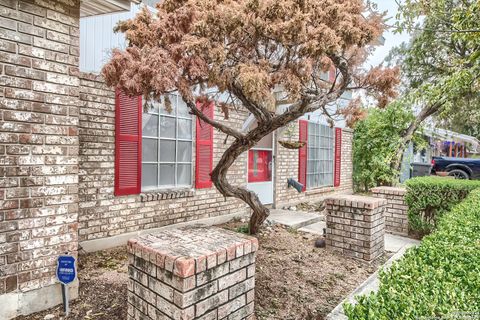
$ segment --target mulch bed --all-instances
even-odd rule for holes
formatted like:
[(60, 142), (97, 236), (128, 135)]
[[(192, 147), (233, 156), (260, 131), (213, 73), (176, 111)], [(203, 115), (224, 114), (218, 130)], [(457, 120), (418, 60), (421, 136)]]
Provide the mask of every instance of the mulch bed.
[[(326, 248), (316, 248), (314, 244), (317, 236), (298, 232), (278, 226), (263, 228), (259, 236), (260, 248), (258, 252), (256, 266), (256, 294), (255, 307), (258, 320), (276, 319), (287, 320), (321, 320), (355, 288), (359, 285), (387, 259), (388, 255), (371, 264), (367, 264), (341, 255)], [(128, 279), (126, 247), (119, 247), (99, 252), (79, 255), (80, 298), (71, 304), (71, 312), (67, 319), (98, 319), (113, 320), (126, 319), (127, 290), (126, 285)], [(61, 306), (37, 314), (18, 318), (23, 320), (64, 319)], [(244, 230), (244, 222), (232, 222), (222, 226), (229, 229)]]

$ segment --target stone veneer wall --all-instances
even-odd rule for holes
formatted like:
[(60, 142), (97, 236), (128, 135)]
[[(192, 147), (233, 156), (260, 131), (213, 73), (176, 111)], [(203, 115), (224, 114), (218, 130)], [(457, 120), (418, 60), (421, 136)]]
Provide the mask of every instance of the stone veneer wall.
[[(341, 179), (339, 187), (328, 187), (311, 189), (307, 189), (305, 192), (299, 193), (293, 188), (287, 188), (287, 178), (293, 178), (298, 181), (298, 175), (299, 151), (285, 148), (277, 144), (276, 155), (276, 164), (277, 168), (276, 175), (276, 186), (275, 196), (276, 202), (275, 207), (280, 208), (285, 205), (290, 205), (296, 203), (306, 202), (319, 200), (335, 192), (349, 193), (353, 191), (353, 153), (352, 149), (353, 137), (353, 130), (345, 127), (342, 131), (341, 166)], [(294, 129), (295, 134), (291, 139), (298, 140), (299, 131), (297, 122)]]
[[(79, 54), (79, 0), (38, 1), (0, 0), (0, 318), (4, 319), (50, 307), (61, 302), (60, 288), (55, 279), (56, 260), (58, 255), (65, 252), (76, 254), (78, 237), (78, 149), (79, 81), (78, 76)], [(76, 288), (71, 294), (76, 295)]]
[(254, 319), (255, 256), (258, 248), (258, 242), (256, 238), (217, 228), (185, 228), (169, 230), (160, 233), (144, 235), (128, 242), (129, 260), (128, 307), (128, 319), (172, 319), (176, 320), (203, 319), (227, 319), (231, 320)]
[[(115, 103), (114, 91), (107, 87), (99, 76), (88, 74), (81, 74), (80, 95), (81, 100), (79, 129), (80, 145), (79, 202), (79, 238), (80, 242), (127, 234), (178, 223), (233, 213), (247, 213), (247, 208), (244, 203), (233, 198), (226, 199), (213, 187), (208, 189), (154, 192), (138, 195), (115, 197), (114, 192)], [(232, 184), (246, 185), (246, 155), (242, 155), (230, 170), (229, 180)], [(220, 158), (229, 143), (224, 144), (225, 135), (214, 130), (214, 165)], [(245, 116), (232, 113), (228, 121), (229, 125), (238, 128), (242, 126)], [(218, 108), (215, 112), (215, 119), (224, 119)]]
[(374, 197), (386, 199), (387, 203), (384, 215), (385, 215), (385, 228), (387, 232), (401, 235), (408, 236), (409, 230), (408, 212), (408, 207), (404, 201), (404, 197), (406, 193), (406, 189), (398, 187), (388, 187), (382, 186), (371, 189)]
[(331, 246), (332, 248), (341, 252), (347, 256), (368, 261), (374, 260), (384, 253), (384, 244), (385, 220), (383, 215), (387, 201), (383, 199), (353, 195), (338, 195), (326, 199), (326, 224), (327, 228), (326, 241), (327, 246)]

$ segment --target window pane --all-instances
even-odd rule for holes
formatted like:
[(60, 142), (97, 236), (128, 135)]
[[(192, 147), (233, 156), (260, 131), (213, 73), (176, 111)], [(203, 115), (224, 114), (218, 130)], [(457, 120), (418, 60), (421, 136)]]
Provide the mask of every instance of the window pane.
[(183, 186), (192, 184), (191, 183), (191, 176), (192, 174), (191, 169), (191, 165), (178, 164), (177, 167), (177, 184), (179, 185), (183, 185)]
[(160, 113), (162, 114), (174, 116), (176, 115), (176, 110), (177, 100), (176, 95), (170, 94), (168, 95), (167, 96), (171, 103), (171, 112), (168, 112), (165, 107), (165, 98), (162, 98), (162, 103), (160, 109)]
[(161, 164), (160, 167), (160, 183), (158, 183), (162, 186), (174, 186), (175, 184), (175, 165), (173, 164)]
[(142, 161), (147, 162), (157, 162), (158, 152), (158, 140), (156, 139), (148, 139), (144, 138), (142, 141)]
[(142, 167), (142, 187), (147, 189), (156, 188), (157, 186), (157, 176), (158, 178), (157, 171), (157, 164), (143, 164)]
[(191, 162), (192, 160), (192, 144), (191, 142), (179, 141), (178, 144), (178, 148), (177, 161), (180, 162)]
[[(153, 113), (158, 114), (161, 103), (161, 101), (158, 101), (151, 99), (146, 103), (147, 111), (149, 113)], [(144, 106), (145, 108), (145, 105)]]
[(178, 97), (177, 104), (178, 116), (182, 117), (186, 117), (191, 118), (191, 117), (193, 115), (189, 114), (189, 109), (187, 105), (179, 95)]
[(182, 119), (178, 119), (178, 138), (181, 139), (192, 139), (192, 121), (190, 120)]
[(160, 137), (167, 138), (174, 138), (176, 137), (175, 130), (175, 118), (171, 117), (160, 116)]
[(159, 116), (150, 114), (144, 113), (143, 114), (142, 120), (143, 132), (143, 136), (159, 137), (158, 136), (158, 117)]
[(173, 140), (160, 140), (160, 161), (163, 162), (175, 162), (175, 141)]

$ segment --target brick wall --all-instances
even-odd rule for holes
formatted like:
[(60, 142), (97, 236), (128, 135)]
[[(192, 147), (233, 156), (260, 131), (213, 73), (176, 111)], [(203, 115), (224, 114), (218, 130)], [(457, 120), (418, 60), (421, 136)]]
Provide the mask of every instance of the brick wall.
[[(276, 191), (275, 195), (276, 203), (276, 207), (280, 208), (285, 205), (296, 203), (314, 201), (320, 200), (326, 196), (335, 192), (352, 192), (353, 186), (352, 174), (353, 170), (352, 147), (353, 131), (347, 128), (342, 131), (342, 143), (341, 180), (340, 187), (327, 187), (311, 189), (307, 189), (305, 192), (299, 193), (293, 188), (287, 188), (287, 178), (293, 178), (298, 181), (298, 168), (299, 158), (298, 160), (299, 151), (285, 148), (277, 144), (276, 155), (276, 164), (277, 168), (276, 175)], [(294, 130), (295, 133), (291, 140), (298, 140), (298, 122)], [(282, 134), (276, 139), (282, 139)]]
[[(79, 211), (79, 237), (81, 242), (130, 233), (198, 219), (234, 213), (246, 212), (246, 204), (230, 197), (227, 201), (213, 186), (211, 189), (152, 192), (136, 196), (114, 197), (114, 175), (115, 107), (114, 92), (104, 84), (99, 76), (81, 73), (80, 95), (81, 103), (79, 129), (80, 144)], [(297, 180), (298, 172), (298, 151), (277, 146), (276, 191), (275, 198), (277, 207), (291, 203), (317, 200), (333, 192), (352, 190), (352, 131), (344, 128), (342, 144), (342, 158), (341, 185), (337, 188), (329, 187), (310, 190), (300, 194), (292, 188), (287, 188), (286, 179), (293, 176)], [(229, 179), (232, 184), (245, 186), (247, 178), (246, 173), (247, 159), (244, 153), (229, 171)], [(214, 147), (214, 164), (218, 161), (228, 145), (224, 144), (225, 135), (215, 130)], [(242, 127), (247, 114), (232, 113), (227, 123), (238, 128)], [(221, 112), (216, 110), (216, 120), (223, 119)]]
[[(55, 284), (56, 257), (61, 253), (68, 252), (76, 253), (77, 246), (78, 182), (78, 133), (79, 91), (78, 69), (79, 57), (79, 0), (38, 1), (0, 0), (0, 204), (0, 305), (3, 312), (22, 312), (18, 299), (12, 299), (13, 303), (3, 303), (1, 299)], [(43, 302), (48, 305), (49, 296)]]
[(408, 236), (409, 229), (408, 214), (408, 207), (404, 201), (404, 197), (406, 192), (406, 188), (389, 187), (382, 186), (371, 189), (374, 197), (386, 199), (387, 203), (384, 215), (385, 217), (386, 231), (390, 233)]
[[(169, 192), (148, 193), (141, 195), (114, 197), (114, 177), (115, 105), (114, 92), (103, 83), (100, 77), (89, 74), (81, 74), (80, 98), (82, 102), (80, 110), (79, 135), (80, 139), (79, 210), (79, 236), (80, 242), (150, 229), (172, 224), (233, 213), (246, 212), (246, 205), (241, 201), (231, 198), (226, 200), (214, 187), (210, 189), (188, 190)], [(242, 155), (230, 170), (229, 180), (232, 184), (245, 185), (246, 181), (246, 156)], [(214, 135), (214, 164), (219, 160), (227, 145), (223, 144), (226, 136), (215, 130)], [(244, 117), (235, 113), (230, 116), (228, 124), (239, 128), (243, 125)], [(216, 110), (215, 119), (223, 119), (221, 112)]]
[(258, 246), (258, 239), (218, 228), (186, 228), (170, 230), (160, 233), (143, 236), (130, 240), (128, 246), (129, 254), (128, 319), (239, 319), (253, 319), (254, 306), (255, 266), (255, 257)]

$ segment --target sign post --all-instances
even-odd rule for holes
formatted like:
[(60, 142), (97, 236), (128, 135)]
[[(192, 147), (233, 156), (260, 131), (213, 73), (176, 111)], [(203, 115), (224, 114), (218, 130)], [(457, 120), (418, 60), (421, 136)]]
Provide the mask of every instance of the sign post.
[(62, 297), (65, 315), (68, 316), (69, 312), (68, 284), (74, 281), (76, 277), (76, 271), (75, 258), (70, 255), (63, 255), (58, 257), (56, 274), (58, 279), (61, 284), (62, 288)]

